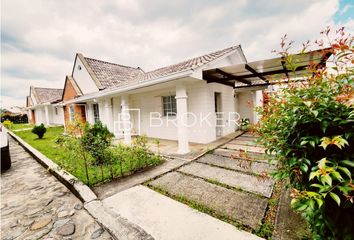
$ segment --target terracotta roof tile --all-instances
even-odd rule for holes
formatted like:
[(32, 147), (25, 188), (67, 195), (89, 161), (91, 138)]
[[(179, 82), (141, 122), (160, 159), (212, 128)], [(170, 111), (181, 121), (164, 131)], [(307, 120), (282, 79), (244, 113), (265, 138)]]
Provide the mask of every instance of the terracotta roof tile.
[(197, 57), (175, 64), (153, 70), (145, 73), (142, 69), (130, 67), (103, 61), (91, 58), (85, 57), (85, 59), (96, 76), (98, 80), (104, 88), (110, 88), (119, 87), (130, 84), (139, 82), (146, 81), (170, 75), (189, 70), (192, 70), (204, 65), (214, 60), (239, 48), (241, 46), (237, 45), (221, 50), (217, 51)]
[(107, 62), (95, 59), (85, 57), (85, 59), (93, 71), (97, 78), (104, 88), (110, 88), (115, 87), (126, 84), (140, 77), (142, 75), (145, 73), (139, 68), (134, 68)]
[(32, 92), (33, 90), (34, 97), (36, 98), (36, 102), (39, 104), (49, 102), (56, 102), (61, 100), (62, 99), (63, 89), (45, 88), (33, 87)]

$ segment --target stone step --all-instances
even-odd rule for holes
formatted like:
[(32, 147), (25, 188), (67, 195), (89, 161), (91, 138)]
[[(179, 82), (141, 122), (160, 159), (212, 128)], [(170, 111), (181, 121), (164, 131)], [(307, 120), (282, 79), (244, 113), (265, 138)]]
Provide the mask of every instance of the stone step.
[(257, 229), (264, 215), (267, 205), (267, 199), (258, 197), (245, 192), (231, 190), (205, 181), (199, 178), (196, 178), (176, 172), (171, 172), (149, 183), (150, 186), (161, 188), (169, 194), (175, 197), (182, 197), (207, 207), (207, 208), (211, 209), (220, 215), (225, 216), (254, 229)]
[(259, 175), (264, 173), (268, 173), (274, 170), (275, 169), (274, 165), (270, 165), (266, 162), (261, 162), (255, 161), (251, 159), (242, 159), (226, 157), (220, 155), (212, 154), (208, 154), (204, 156), (197, 160), (197, 162), (214, 165), (217, 166), (230, 169)]
[(237, 138), (227, 143), (232, 144), (236, 144), (250, 146), (257, 146), (257, 143), (255, 141), (251, 140), (247, 140), (239, 138)]
[(257, 135), (249, 133), (245, 133), (240, 136), (244, 137), (255, 138), (259, 137)]
[(220, 149), (215, 149), (212, 154), (219, 155), (231, 158), (251, 159), (255, 161), (266, 162), (268, 162), (267, 155), (259, 153), (249, 152), (242, 152), (235, 150), (226, 149), (218, 148)]
[(235, 150), (241, 150), (249, 152), (253, 152), (260, 153), (264, 154), (265, 152), (265, 148), (256, 146), (249, 146), (238, 144), (228, 143), (224, 145), (220, 148)]
[(205, 179), (219, 182), (226, 185), (244, 190), (250, 192), (261, 195), (268, 198), (271, 196), (273, 187), (274, 181), (273, 179), (256, 176), (236, 171), (224, 169), (196, 162), (191, 162), (193, 163), (180, 167), (178, 171), (199, 177)]

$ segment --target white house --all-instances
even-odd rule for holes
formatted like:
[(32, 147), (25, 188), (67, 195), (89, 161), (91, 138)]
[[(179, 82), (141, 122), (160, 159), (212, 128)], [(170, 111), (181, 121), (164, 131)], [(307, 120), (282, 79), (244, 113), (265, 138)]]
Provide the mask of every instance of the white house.
[[(189, 142), (207, 144), (235, 131), (238, 127), (237, 122), (243, 118), (248, 118), (252, 124), (257, 122), (259, 117), (253, 108), (263, 103), (262, 91), (271, 84), (267, 77), (271, 76), (276, 78), (289, 77), (290, 72), (283, 63), (283, 59), (279, 58), (249, 63), (247, 62), (240, 45), (237, 45), (172, 65), (146, 72), (139, 68), (130, 67), (85, 57), (81, 54), (76, 54), (75, 60), (71, 76), (67, 77), (68, 89), (64, 88), (64, 95), (75, 92), (71, 98), (66, 98), (63, 102), (64, 108), (69, 110), (68, 116), (73, 116), (76, 108), (81, 110), (77, 113), (87, 122), (102, 121), (118, 137), (123, 137), (126, 143), (130, 143), (132, 134), (144, 134), (150, 137), (178, 141), (178, 147), (180, 155), (189, 152)], [(305, 57), (299, 57), (299, 70), (304, 70), (309, 63), (322, 58), (312, 52)]]
[[(67, 106), (78, 104), (85, 106), (86, 112), (85, 119), (91, 123), (100, 120), (118, 137), (123, 137), (128, 144), (133, 134), (145, 134), (150, 137), (173, 140), (177, 140), (179, 144), (179, 153), (188, 153), (188, 142), (203, 143), (208, 143), (235, 131), (238, 127), (236, 123), (240, 118), (237, 114), (238, 110), (246, 117), (250, 118), (251, 122), (256, 121), (253, 112), (253, 106), (261, 102), (261, 89), (254, 90), (248, 89), (236, 95), (233, 85), (217, 82), (207, 81), (202, 77), (205, 70), (213, 69), (247, 62), (240, 45), (234, 46), (172, 65), (147, 72), (139, 68), (134, 68), (85, 57), (81, 54), (76, 55), (71, 77), (82, 93), (82, 95), (63, 102)], [(126, 112), (130, 114), (130, 119), (125, 122), (124, 118)]]
[(31, 86), (29, 94), (26, 99), (26, 105), (28, 117), (29, 122), (37, 125), (41, 124), (50, 125), (64, 125), (64, 119), (63, 108), (54, 104), (62, 100), (63, 89), (44, 88), (36, 87)]

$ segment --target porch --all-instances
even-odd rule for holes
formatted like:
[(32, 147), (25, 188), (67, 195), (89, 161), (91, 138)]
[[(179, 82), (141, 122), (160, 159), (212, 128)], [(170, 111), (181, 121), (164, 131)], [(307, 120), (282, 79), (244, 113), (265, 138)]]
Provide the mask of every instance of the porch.
[[(155, 153), (171, 158), (178, 158), (184, 160), (190, 161), (195, 159), (199, 157), (209, 151), (211, 151), (229, 142), (233, 139), (242, 134), (242, 131), (238, 130), (238, 131), (231, 133), (216, 140), (210, 143), (205, 144), (189, 142), (189, 152), (184, 154), (179, 154), (179, 149), (178, 140), (170, 140), (154, 138), (148, 138), (148, 142), (147, 145), (150, 150)], [(113, 144), (124, 143), (124, 139), (114, 139)]]

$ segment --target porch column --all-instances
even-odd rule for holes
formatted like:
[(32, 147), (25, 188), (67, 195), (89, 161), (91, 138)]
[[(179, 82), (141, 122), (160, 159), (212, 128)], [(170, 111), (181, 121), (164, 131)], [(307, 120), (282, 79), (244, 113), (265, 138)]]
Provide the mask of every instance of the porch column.
[(87, 103), (86, 106), (87, 116), (86, 121), (91, 124), (93, 124), (94, 120), (93, 122), (93, 107), (91, 103)]
[(48, 105), (46, 105), (45, 108), (45, 125), (47, 125), (48, 127), (49, 123), (49, 112)]
[(188, 128), (187, 105), (187, 98), (188, 98), (185, 84), (184, 83), (180, 83), (176, 85), (176, 95), (177, 113), (177, 117), (178, 139), (178, 153), (180, 154), (184, 154), (189, 152), (188, 132)]
[(112, 132), (113, 132), (113, 115), (112, 110), (113, 112), (111, 98), (107, 98), (109, 99), (105, 99), (104, 103), (105, 115), (106, 124), (108, 129)]
[(124, 138), (124, 143), (129, 145), (130, 143), (131, 145), (131, 117), (129, 113), (129, 96), (127, 95), (123, 95), (121, 98), (121, 118), (123, 130)]
[(253, 106), (254, 108), (253, 113), (254, 123), (257, 123), (259, 121), (260, 117), (258, 113), (256, 112), (255, 108), (264, 106), (263, 105), (263, 94), (262, 90), (257, 90), (259, 91), (254, 91), (252, 92), (253, 102)]

